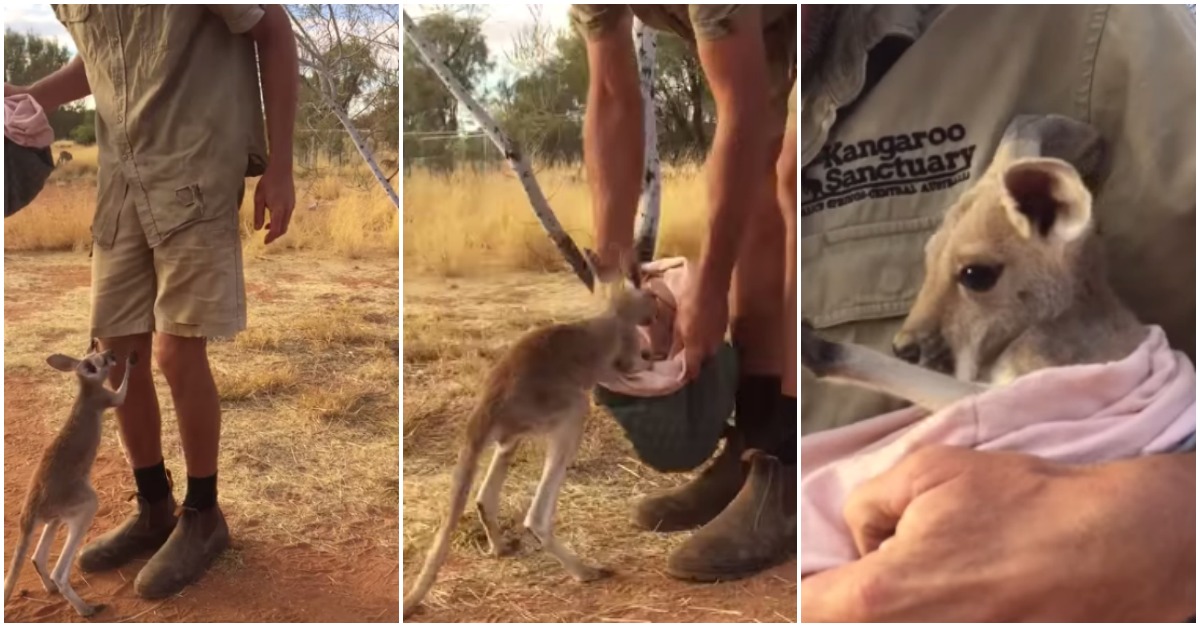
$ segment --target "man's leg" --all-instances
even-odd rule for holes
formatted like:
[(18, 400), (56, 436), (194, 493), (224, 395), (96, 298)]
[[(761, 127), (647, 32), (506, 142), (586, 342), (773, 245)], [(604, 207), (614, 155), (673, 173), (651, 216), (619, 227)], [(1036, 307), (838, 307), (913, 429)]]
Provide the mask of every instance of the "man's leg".
[(188, 490), (183, 506), (204, 509), (216, 505), (215, 478), (217, 471), (221, 418), (218, 394), (207, 354), (207, 339), (203, 337), (183, 337), (161, 332), (157, 337), (157, 362), (169, 386), (174, 403), (187, 470)]
[(231, 337), (245, 327), (245, 301), (237, 211), (242, 195), (221, 198), (220, 189), (214, 189), (205, 200), (228, 210), (225, 215), (193, 225), (174, 234), (154, 251), (158, 283), (155, 317), (157, 334), (156, 359), (171, 391), (187, 468), (187, 491), (179, 522), (169, 539), (140, 572), (135, 581), (135, 591), (144, 598), (161, 598), (173, 595), (201, 577), (229, 543), (229, 531), (217, 499), (217, 478), (221, 417), (219, 397), (208, 358), (206, 337)]
[(780, 337), (784, 345), (782, 393), (770, 418), (772, 428), (778, 431), (776, 444), (762, 445), (746, 456), (751, 463), (748, 478), (730, 505), (670, 555), (667, 572), (676, 578), (706, 581), (734, 579), (754, 574), (788, 559), (796, 547), (796, 482), (797, 476), (796, 361), (796, 168), (797, 160), (796, 127), (790, 118), (776, 165), (778, 177), (777, 193), (786, 229), (786, 251), (779, 261), (784, 270), (785, 284), (776, 297), (784, 316)]
[[(739, 377), (735, 400), (735, 427), (728, 431), (721, 453), (691, 481), (681, 486), (652, 495), (638, 502), (633, 522), (643, 529), (667, 532), (697, 528), (711, 521), (731, 502), (743, 485), (746, 469), (740, 457), (746, 448), (766, 449), (777, 444), (782, 431), (776, 424), (780, 400), (783, 322), (784, 244), (784, 224), (775, 196), (776, 178), (773, 168), (765, 174), (761, 185), (746, 185), (747, 195), (758, 193), (758, 198), (747, 198), (747, 207), (755, 212), (747, 224), (734, 275), (733, 293), (731, 297), (731, 337), (738, 356)], [(781, 137), (771, 145), (772, 155), (777, 155), (782, 141)]]
[(135, 351), (141, 356), (130, 375), (126, 400), (116, 411), (119, 432), (126, 457), (132, 468), (137, 488), (137, 512), (125, 521), (85, 546), (77, 557), (80, 568), (86, 572), (112, 569), (158, 549), (165, 542), (175, 525), (175, 504), (163, 460), (161, 441), (161, 415), (151, 369), (151, 337), (156, 286), (153, 253), (148, 245), (131, 197), (122, 182), (103, 181), (100, 204), (119, 203), (115, 238), (111, 242), (95, 243), (92, 258), (92, 311), (91, 336), (100, 339), (101, 348), (114, 350), (118, 364), (110, 372), (110, 382), (116, 387), (124, 375), (127, 354)]

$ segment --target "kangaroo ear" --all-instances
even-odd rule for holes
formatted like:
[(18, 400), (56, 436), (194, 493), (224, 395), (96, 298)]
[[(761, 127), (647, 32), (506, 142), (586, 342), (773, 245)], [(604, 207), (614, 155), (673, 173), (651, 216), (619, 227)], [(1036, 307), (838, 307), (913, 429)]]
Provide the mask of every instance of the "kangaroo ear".
[(74, 371), (80, 362), (76, 359), (60, 354), (53, 354), (46, 359), (48, 365), (62, 372), (70, 372)]
[(1026, 238), (1039, 237), (1063, 243), (1074, 241), (1088, 230), (1092, 221), (1092, 198), (1077, 170), (1065, 161), (1051, 158), (1028, 158), (1016, 160), (1005, 168), (1002, 178), (1004, 194), (1003, 203), (1007, 216), (1022, 237)]
[(1003, 167), (1023, 158), (1051, 158), (1063, 160), (1076, 169), (1080, 177), (1090, 184), (1094, 184), (1103, 178), (1107, 167), (1104, 141), (1098, 130), (1090, 125), (1066, 116), (1054, 114), (1014, 116), (1001, 139), (994, 162)]

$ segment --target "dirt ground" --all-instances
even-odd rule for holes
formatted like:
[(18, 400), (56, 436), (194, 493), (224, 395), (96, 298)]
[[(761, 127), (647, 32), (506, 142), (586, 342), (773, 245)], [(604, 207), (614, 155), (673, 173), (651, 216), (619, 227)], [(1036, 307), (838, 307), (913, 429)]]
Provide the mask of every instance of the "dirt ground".
[[(84, 600), (107, 605), (93, 620), (110, 622), (399, 622), (397, 364), (395, 351), (398, 279), (396, 258), (350, 260), (290, 252), (246, 260), (250, 329), (233, 341), (214, 341), (210, 349), (224, 409), (219, 497), (231, 529), (232, 545), (206, 576), (176, 597), (150, 603), (134, 596), (133, 581), (144, 560), (113, 572), (86, 575), (74, 569), (71, 583)], [(4, 541), (6, 569), (17, 541), (16, 523), (27, 483), (41, 451), (66, 416), (76, 384), (43, 364), (50, 352), (78, 353), (87, 346), (88, 253), (5, 254)], [(92, 478), (101, 502), (89, 539), (119, 523), (135, 505), (124, 499), (135, 489), (118, 444), (111, 412)], [(5, 621), (82, 622), (63, 598), (44, 592), (31, 565), (23, 565), (16, 593), (5, 609)], [(175, 496), (183, 500), (185, 471), (165, 383), (156, 372), (163, 411), (165, 462), (176, 478)], [(61, 534), (51, 558), (55, 560), (65, 534)]]
[[(541, 444), (526, 443), (519, 449), (502, 497), (501, 523), (508, 538), (520, 538), (520, 548), (511, 556), (493, 560), (482, 553), (487, 543), (480, 523), (470, 510), (461, 521), (449, 557), (428, 597), (408, 622), (797, 622), (797, 580), (795, 559), (747, 580), (715, 584), (689, 584), (672, 579), (665, 572), (666, 557), (688, 534), (658, 534), (636, 530), (628, 521), (632, 506), (641, 495), (685, 481), (685, 476), (660, 474), (638, 462), (614, 419), (594, 409), (580, 453), (569, 471), (558, 506), (556, 536), (583, 557), (615, 570), (614, 577), (587, 584), (575, 583), (556, 562), (520, 533), (520, 524), (531, 501), (541, 468)], [(572, 276), (506, 273), (480, 278), (421, 278), (408, 273), (404, 282), (404, 311), (403, 518), (405, 589), (419, 570), (430, 541), (445, 512), (458, 435), (473, 396), (489, 363), (519, 334), (536, 325), (568, 319), (583, 310), (585, 293)]]

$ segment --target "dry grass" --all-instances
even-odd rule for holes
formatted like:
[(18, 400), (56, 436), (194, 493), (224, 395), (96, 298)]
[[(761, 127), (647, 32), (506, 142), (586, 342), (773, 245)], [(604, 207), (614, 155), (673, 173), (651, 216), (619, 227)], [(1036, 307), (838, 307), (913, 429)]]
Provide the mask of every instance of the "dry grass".
[[(261, 244), (265, 233), (253, 231), (253, 196), (258, 179), (249, 179), (240, 214), (247, 255), (272, 255), (294, 251), (329, 253), (348, 258), (396, 255), (399, 250), (399, 216), (395, 208), (383, 194), (365, 166), (355, 159), (347, 167), (324, 166), (308, 171), (297, 171), (296, 207), (287, 236), (268, 247)], [(4, 221), (5, 251), (49, 251), (84, 250), (90, 245), (90, 227), (96, 200), (97, 149), (58, 141), (53, 150), (55, 158), (63, 148), (72, 153), (73, 160), (53, 172), (43, 191), (32, 204)]]
[[(796, 622), (795, 561), (745, 581), (714, 585), (687, 584), (671, 580), (664, 572), (667, 554), (686, 539), (687, 534), (656, 534), (639, 531), (629, 523), (632, 504), (642, 495), (683, 481), (682, 475), (663, 475), (640, 464), (616, 422), (599, 409), (594, 409), (578, 457), (568, 472), (556, 516), (556, 536), (583, 557), (616, 569), (615, 579), (580, 585), (567, 576), (560, 565), (524, 536), (520, 526), (541, 472), (543, 444), (530, 442), (519, 448), (501, 499), (501, 524), (507, 537), (522, 539), (516, 554), (497, 560), (483, 554), (487, 538), (473, 511), (467, 511), (454, 538), (451, 555), (415, 621), (446, 622), (526, 621), (530, 622), (677, 621), (723, 622), (743, 621)], [(414, 275), (406, 266), (404, 293), (403, 523), (405, 587), (410, 586), (445, 510), (459, 434), (481, 380), (490, 364), (517, 336), (534, 326), (579, 317), (592, 305), (573, 275), (507, 272), (483, 277), (450, 278)], [(475, 476), (480, 482), (486, 458)]]
[[(443, 177), (419, 169), (403, 180), (404, 235), (404, 258), (406, 270), (449, 276), (476, 275), (491, 268), (544, 271), (563, 268), (563, 260), (532, 213), (524, 190), (511, 172), (504, 170), (479, 173), (464, 169)], [(697, 166), (665, 167), (658, 254), (695, 256), (699, 251), (706, 218), (703, 177)], [(591, 246), (591, 196), (581, 167), (538, 170), (537, 179), (559, 221), (580, 246)]]

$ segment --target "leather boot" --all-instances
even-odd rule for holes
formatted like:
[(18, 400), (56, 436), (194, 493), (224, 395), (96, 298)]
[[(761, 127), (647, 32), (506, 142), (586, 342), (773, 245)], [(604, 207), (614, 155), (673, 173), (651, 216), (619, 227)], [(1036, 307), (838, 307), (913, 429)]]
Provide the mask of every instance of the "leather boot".
[(78, 561), (80, 568), (85, 572), (95, 572), (117, 568), (134, 559), (156, 551), (166, 542), (176, 525), (176, 503), (173, 496), (169, 496), (152, 504), (137, 495), (137, 512), (121, 524), (85, 546), (79, 554)]
[(744, 486), (728, 507), (673, 552), (668, 558), (667, 573), (679, 579), (708, 582), (732, 580), (752, 575), (788, 560), (796, 551), (796, 466), (785, 467), (774, 457), (752, 448), (743, 457), (750, 462), (751, 469)]
[(135, 580), (135, 590), (139, 596), (149, 599), (161, 598), (173, 595), (201, 577), (218, 555), (229, 546), (229, 531), (222, 513), (217, 505), (202, 511), (185, 506), (177, 526), (167, 541), (140, 572)]
[(685, 484), (647, 497), (636, 503), (633, 524), (640, 529), (663, 532), (673, 532), (701, 527), (719, 514), (733, 499), (741, 488), (745, 477), (744, 465), (741, 460), (744, 445), (741, 433), (731, 428), (726, 430), (724, 446), (720, 454), (692, 480)]

